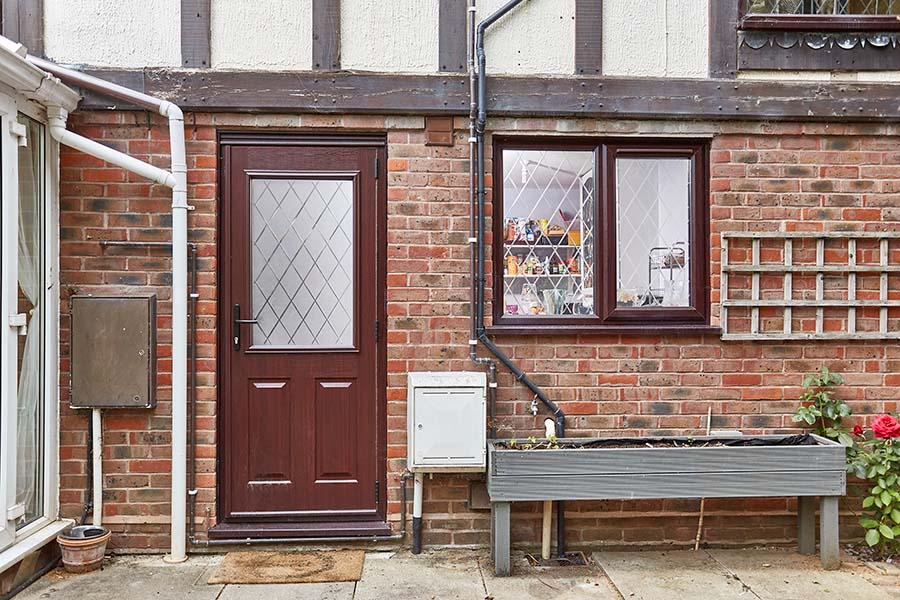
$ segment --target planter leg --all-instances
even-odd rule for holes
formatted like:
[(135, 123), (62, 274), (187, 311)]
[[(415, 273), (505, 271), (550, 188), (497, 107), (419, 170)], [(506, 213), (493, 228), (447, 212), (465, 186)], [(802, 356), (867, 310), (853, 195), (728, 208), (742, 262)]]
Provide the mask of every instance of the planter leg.
[(811, 555), (815, 553), (816, 543), (815, 520), (815, 497), (798, 497), (798, 538), (799, 554)]
[(840, 568), (839, 527), (839, 511), (838, 504), (839, 498), (835, 496), (820, 498), (820, 552), (822, 567), (829, 570)]
[(508, 576), (510, 573), (510, 502), (495, 502), (491, 504), (492, 510), (492, 522), (493, 538), (492, 551), (495, 568), (495, 574), (498, 576)]

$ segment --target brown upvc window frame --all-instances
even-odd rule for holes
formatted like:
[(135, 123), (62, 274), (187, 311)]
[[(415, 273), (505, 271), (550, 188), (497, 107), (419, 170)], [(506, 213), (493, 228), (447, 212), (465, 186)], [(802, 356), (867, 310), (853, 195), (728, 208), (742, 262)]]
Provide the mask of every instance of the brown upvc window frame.
[[(596, 138), (547, 136), (535, 137), (495, 135), (493, 139), (492, 244), (493, 282), (492, 325), (487, 329), (492, 333), (551, 335), (565, 333), (640, 333), (717, 333), (721, 328), (710, 326), (710, 317), (709, 140), (646, 138)], [(504, 255), (505, 227), (503, 150), (578, 151), (593, 152), (595, 184), (593, 215), (595, 225), (593, 266), (594, 314), (584, 315), (534, 316), (504, 314)], [(666, 306), (662, 307), (624, 308), (617, 306), (616, 189), (616, 161), (618, 157), (639, 158), (686, 158), (690, 160), (689, 252), (689, 305), (682, 307)]]
[(828, 15), (806, 14), (747, 13), (747, 0), (736, 0), (739, 4), (739, 29), (746, 30), (822, 32), (877, 32), (900, 31), (900, 15)]

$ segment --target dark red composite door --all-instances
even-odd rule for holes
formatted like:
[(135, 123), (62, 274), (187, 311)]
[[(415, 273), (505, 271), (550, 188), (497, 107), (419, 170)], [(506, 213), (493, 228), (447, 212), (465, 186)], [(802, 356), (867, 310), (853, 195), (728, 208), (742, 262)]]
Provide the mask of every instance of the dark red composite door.
[(384, 273), (384, 177), (377, 172), (385, 162), (384, 138), (260, 137), (237, 133), (220, 137), (222, 156), (219, 354), (220, 358), (219, 523), (209, 534), (219, 538), (366, 535), (386, 532), (384, 481), (383, 339)]

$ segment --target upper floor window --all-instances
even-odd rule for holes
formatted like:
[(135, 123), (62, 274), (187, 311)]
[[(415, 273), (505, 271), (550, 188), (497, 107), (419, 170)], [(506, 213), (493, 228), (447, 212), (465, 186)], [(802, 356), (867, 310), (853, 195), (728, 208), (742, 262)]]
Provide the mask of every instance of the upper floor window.
[(900, 22), (897, 17), (900, 13), (900, 0), (741, 0), (743, 12), (742, 29), (793, 29), (810, 31), (891, 30), (900, 29)]

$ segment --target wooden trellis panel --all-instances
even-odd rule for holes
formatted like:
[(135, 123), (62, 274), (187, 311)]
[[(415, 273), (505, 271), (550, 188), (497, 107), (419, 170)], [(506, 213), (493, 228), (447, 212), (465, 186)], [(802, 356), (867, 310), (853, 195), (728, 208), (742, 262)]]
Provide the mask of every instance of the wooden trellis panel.
[[(900, 322), (893, 330), (889, 326), (889, 307), (900, 307), (900, 300), (890, 300), (888, 293), (889, 273), (900, 274), (900, 265), (890, 263), (891, 240), (900, 240), (900, 232), (729, 232), (722, 234), (721, 308), (722, 338), (728, 340), (831, 340), (900, 339)], [(774, 276), (783, 274), (783, 299), (762, 298), (760, 278), (765, 275)], [(815, 264), (796, 264), (794, 257), (795, 240), (815, 240)], [(782, 308), (784, 325), (781, 330), (766, 331), (761, 325), (760, 312), (761, 308)], [(845, 331), (825, 331), (825, 308), (846, 308), (846, 325)], [(749, 331), (729, 332), (729, 309), (733, 307), (749, 308)], [(826, 299), (825, 276), (846, 276), (846, 299)], [(860, 264), (858, 257), (858, 244), (859, 240), (878, 240), (878, 264)], [(878, 299), (858, 299), (858, 276), (878, 275)], [(797, 308), (815, 309), (815, 331), (797, 331), (792, 327)], [(795, 276), (815, 277), (815, 300), (794, 298)], [(878, 331), (859, 331), (857, 315), (860, 308), (878, 308)], [(763, 264), (761, 258), (761, 245), (764, 240), (782, 244), (782, 264)], [(731, 281), (730, 274), (750, 275), (749, 299), (732, 298)], [(739, 239), (750, 240), (750, 263), (734, 264), (729, 258), (729, 251), (734, 252), (734, 241)], [(843, 245), (846, 241), (847, 264), (826, 264), (826, 246), (829, 242)]]

